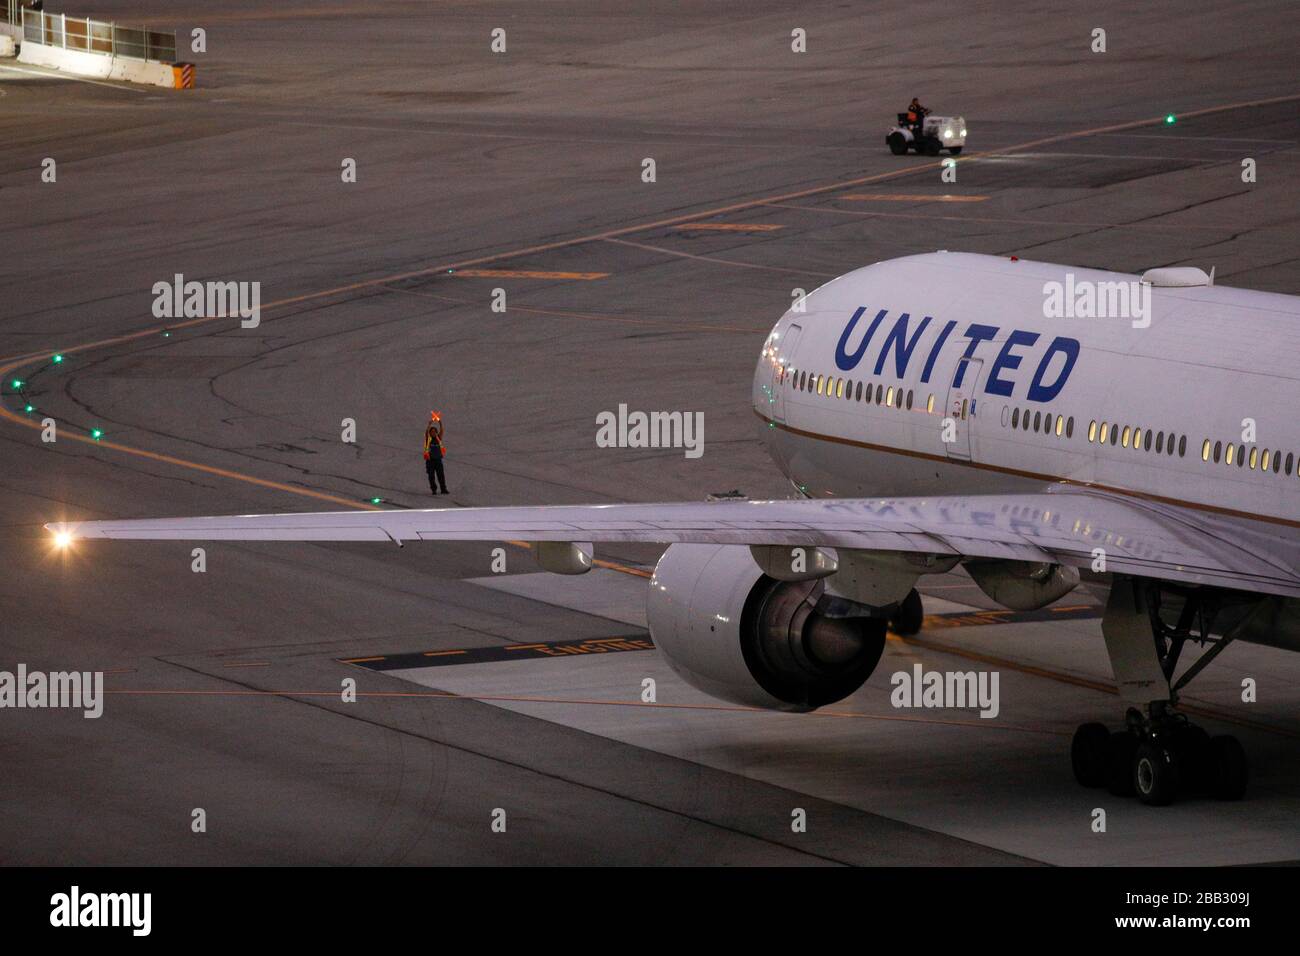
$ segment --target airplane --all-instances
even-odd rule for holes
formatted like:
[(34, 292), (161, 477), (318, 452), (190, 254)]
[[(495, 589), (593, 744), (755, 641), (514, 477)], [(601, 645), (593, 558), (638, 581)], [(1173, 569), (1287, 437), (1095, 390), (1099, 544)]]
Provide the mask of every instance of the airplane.
[[(590, 570), (596, 543), (653, 542), (667, 545), (648, 586), (647, 619), (654, 643), (678, 676), (712, 696), (743, 705), (804, 713), (842, 699), (862, 687), (881, 657), (887, 628), (911, 635), (923, 625), (918, 579), (960, 566), (1001, 608), (1043, 608), (1082, 584), (1106, 591), (1101, 633), (1125, 710), (1123, 730), (1092, 721), (1077, 728), (1070, 751), (1077, 782), (1161, 806), (1194, 789), (1236, 800), (1248, 786), (1247, 757), (1235, 737), (1211, 737), (1178, 710), (1179, 692), (1235, 640), (1300, 652), (1300, 301), (1300, 297), (1217, 286), (1200, 268), (1155, 268), (1139, 276), (1001, 257), (940, 251), (879, 262), (838, 277), (793, 303), (763, 343), (752, 385), (752, 411), (771, 457), (793, 487), (792, 499), (379, 511), (63, 522), (46, 525), (61, 545), (80, 538), (333, 541), (524, 540), (544, 570), (572, 575)], [(1204, 651), (1176, 677), (1182, 651), (1190, 641)]]

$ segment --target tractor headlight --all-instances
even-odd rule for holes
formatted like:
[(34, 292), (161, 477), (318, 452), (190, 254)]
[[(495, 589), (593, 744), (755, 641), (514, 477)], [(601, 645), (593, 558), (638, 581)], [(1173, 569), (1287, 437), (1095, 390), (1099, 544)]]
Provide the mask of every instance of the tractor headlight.
[(945, 129), (943, 134), (945, 138), (951, 138), (953, 135), (953, 131), (950, 129)]

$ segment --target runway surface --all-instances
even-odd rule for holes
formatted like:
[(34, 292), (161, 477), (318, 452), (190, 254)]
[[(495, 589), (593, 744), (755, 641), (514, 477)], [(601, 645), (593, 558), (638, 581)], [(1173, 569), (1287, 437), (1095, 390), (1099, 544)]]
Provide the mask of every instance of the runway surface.
[[(190, 544), (97, 542), (56, 557), (40, 525), (49, 520), (430, 505), (418, 444), (430, 408), (445, 414), (453, 506), (697, 499), (734, 489), (756, 498), (789, 494), (756, 437), (747, 391), (764, 335), (797, 293), (870, 261), (944, 248), (1139, 272), (1158, 265), (1214, 266), (1219, 284), (1297, 293), (1299, 93), (1293, 69), (1294, 5), (1268, 2), (1187, 15), (1185, 4), (1048, 6), (1031, 14), (922, 2), (866, 12), (834, 3), (687, 4), (336, 2), (111, 3), (87, 0), (74, 12), (208, 34), (192, 92), (79, 82), (0, 60), (0, 527), (0, 668), (105, 670), (108, 699), (99, 721), (72, 711), (0, 711), (0, 758), (10, 770), (0, 833), (2, 863), (467, 863), (896, 864), (1243, 863), (1300, 860), (1299, 662), (1265, 648), (1233, 645), (1187, 692), (1208, 729), (1238, 734), (1252, 759), (1252, 790), (1238, 805), (1191, 799), (1158, 811), (1073, 784), (1067, 750), (1075, 724), (1120, 717), (1090, 594), (1077, 591), (1047, 616), (1003, 619), (963, 574), (926, 580), (928, 625), (915, 640), (894, 640), (866, 688), (822, 714), (796, 716), (732, 710), (681, 685), (647, 643), (641, 597), (656, 548), (602, 548), (607, 566), (579, 580), (542, 577), (527, 550), (510, 547), (500, 576), (488, 545), (207, 545), (207, 572), (192, 573)], [(926, 668), (999, 671), (1002, 714), (892, 709), (889, 675), (919, 662)], [(595, 415), (619, 407), (705, 411), (705, 455), (596, 447)], [(262, 325), (155, 319), (153, 285), (188, 278), (261, 282)], [(948, 184), (936, 159), (890, 156), (883, 132), (911, 95), (967, 118), (971, 143)], [(1259, 680), (1259, 702), (1241, 703), (1241, 677)], [(1088, 50), (1097, 26), (1108, 29), (1108, 53)], [(790, 52), (793, 29), (807, 30), (808, 53)], [(41, 442), (43, 417), (58, 421), (58, 441)], [(915, 57), (916, 23), (925, 23), (927, 57)], [(1108, 810), (1107, 833), (1089, 829), (1097, 806)], [(488, 48), (495, 27), (508, 33), (504, 55)], [(193, 809), (206, 810), (207, 833), (191, 832)], [(641, 702), (643, 679), (656, 680), (656, 703)], [(343, 419), (356, 421), (356, 443), (340, 441)], [(57, 182), (41, 182), (44, 159), (56, 160)]]

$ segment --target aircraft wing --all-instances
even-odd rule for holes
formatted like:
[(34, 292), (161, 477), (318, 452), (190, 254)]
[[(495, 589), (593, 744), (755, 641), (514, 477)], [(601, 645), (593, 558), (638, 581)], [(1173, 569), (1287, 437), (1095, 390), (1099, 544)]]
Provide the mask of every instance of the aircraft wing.
[(52, 523), (45, 527), (80, 538), (273, 541), (361, 541), (394, 542), (441, 540), (697, 543), (810, 546), (1060, 563), (1081, 568), (1092, 567), (1098, 549), (1104, 549), (1105, 571), (1300, 598), (1300, 547), (1293, 528), (1060, 485), (1042, 493), (882, 499), (814, 499), (360, 511)]

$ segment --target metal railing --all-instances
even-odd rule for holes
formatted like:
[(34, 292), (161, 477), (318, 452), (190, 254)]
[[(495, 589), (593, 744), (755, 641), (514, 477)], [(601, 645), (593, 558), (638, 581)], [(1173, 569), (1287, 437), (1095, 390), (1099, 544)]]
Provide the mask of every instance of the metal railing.
[(174, 32), (152, 31), (146, 28), (127, 28), (113, 23), (21, 8), (23, 41), (72, 50), (173, 64), (176, 60), (176, 41)]
[(21, 8), (22, 6), (20, 0), (0, 0), (0, 22), (8, 23), (16, 26), (20, 26), (22, 22)]

